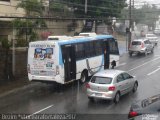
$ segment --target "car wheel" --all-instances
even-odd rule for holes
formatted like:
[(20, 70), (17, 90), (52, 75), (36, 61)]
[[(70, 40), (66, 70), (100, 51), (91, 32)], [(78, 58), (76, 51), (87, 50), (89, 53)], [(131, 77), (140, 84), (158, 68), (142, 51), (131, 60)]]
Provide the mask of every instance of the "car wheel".
[(153, 49), (152, 48), (151, 53), (153, 53)]
[(84, 72), (82, 72), (80, 80), (81, 83), (85, 83), (87, 78), (87, 74)]
[(129, 56), (132, 57), (132, 52), (129, 52)]
[(133, 92), (136, 92), (138, 87), (138, 85), (139, 84), (135, 83), (133, 88)]
[(147, 50), (145, 50), (144, 55), (147, 56)]
[(117, 92), (114, 99), (114, 103), (117, 104), (119, 102), (120, 98), (120, 94), (121, 93)]
[(90, 97), (88, 97), (88, 98), (90, 102), (94, 102), (94, 98)]

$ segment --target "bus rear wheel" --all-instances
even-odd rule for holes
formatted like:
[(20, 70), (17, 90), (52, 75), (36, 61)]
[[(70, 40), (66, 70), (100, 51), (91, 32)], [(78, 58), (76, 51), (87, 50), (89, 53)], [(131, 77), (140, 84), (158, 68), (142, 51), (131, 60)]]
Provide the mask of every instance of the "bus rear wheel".
[(87, 72), (83, 71), (85, 72), (82, 72), (81, 76), (80, 81), (82, 84), (85, 83), (88, 77)]

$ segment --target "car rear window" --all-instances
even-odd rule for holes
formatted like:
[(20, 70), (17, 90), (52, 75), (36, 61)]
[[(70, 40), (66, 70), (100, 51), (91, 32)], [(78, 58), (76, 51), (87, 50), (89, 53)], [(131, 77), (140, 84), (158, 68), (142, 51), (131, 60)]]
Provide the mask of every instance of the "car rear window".
[(141, 45), (141, 42), (139, 41), (134, 41), (133, 40), (132, 45)]
[(91, 80), (92, 83), (103, 84), (110, 84), (112, 82), (112, 78), (106, 77), (93, 76)]
[(149, 37), (156, 37), (156, 36), (152, 34), (149, 34), (145, 36)]

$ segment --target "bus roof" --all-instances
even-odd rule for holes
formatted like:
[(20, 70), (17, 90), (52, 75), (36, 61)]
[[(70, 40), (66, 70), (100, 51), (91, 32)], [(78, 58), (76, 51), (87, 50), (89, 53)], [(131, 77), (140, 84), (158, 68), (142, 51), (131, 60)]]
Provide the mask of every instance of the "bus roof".
[(82, 37), (78, 38), (74, 38), (73, 36), (73, 38), (69, 40), (57, 41), (59, 45), (62, 45), (76, 43), (87, 42), (99, 39), (100, 40), (107, 38), (113, 38), (113, 36), (111, 35), (97, 35), (94, 37), (84, 37), (80, 38)]
[(79, 36), (80, 36), (93, 37), (97, 35), (95, 32), (82, 32), (84, 33), (80, 33)]
[(53, 41), (52, 40), (54, 41), (63, 40), (68, 40), (72, 38), (72, 37), (64, 35), (62, 36), (48, 36), (47, 40), (49, 41)]

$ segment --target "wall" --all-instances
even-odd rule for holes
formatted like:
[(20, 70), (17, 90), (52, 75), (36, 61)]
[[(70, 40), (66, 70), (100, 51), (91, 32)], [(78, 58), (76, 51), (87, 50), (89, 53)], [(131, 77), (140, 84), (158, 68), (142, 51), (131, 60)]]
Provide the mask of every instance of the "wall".
[(15, 67), (15, 75), (13, 78), (12, 69), (12, 50), (9, 50), (7, 55), (7, 50), (5, 49), (0, 48), (0, 57), (1, 55), (0, 60), (0, 81), (5, 80), (7, 80), (20, 79), (24, 77), (25, 79), (27, 76), (27, 50), (16, 50), (15, 55), (15, 62), (16, 60)]
[[(16, 8), (16, 6), (18, 3), (18, 1), (16, 0), (10, 0), (10, 2), (8, 2), (0, 1), (0, 16), (19, 16), (20, 17), (25, 15), (25, 11), (21, 8)], [(6, 21), (10, 21), (12, 20), (7, 18), (5, 19), (0, 19), (1, 20)]]

